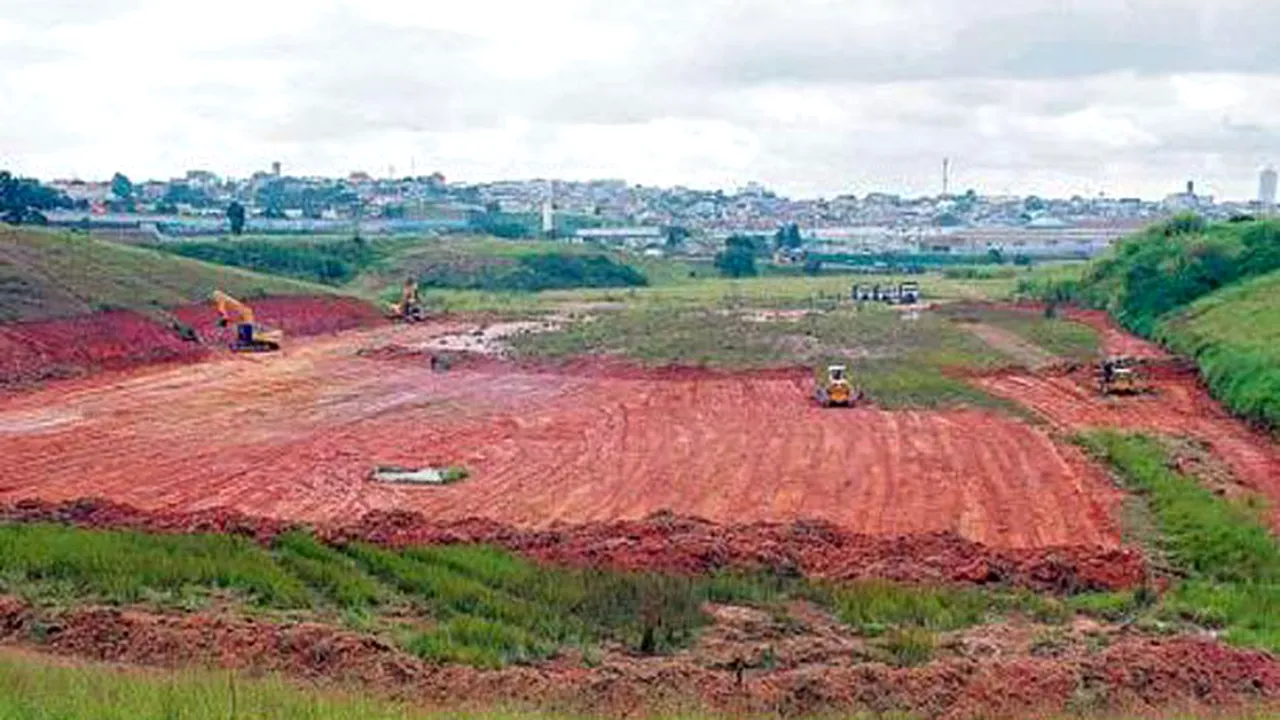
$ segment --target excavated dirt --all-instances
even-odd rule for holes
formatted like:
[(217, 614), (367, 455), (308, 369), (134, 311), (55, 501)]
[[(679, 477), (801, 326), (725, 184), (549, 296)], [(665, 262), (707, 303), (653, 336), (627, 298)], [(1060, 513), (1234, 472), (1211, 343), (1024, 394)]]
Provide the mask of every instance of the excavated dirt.
[(1023, 404), (1063, 429), (1114, 428), (1130, 431), (1146, 431), (1193, 438), (1229, 467), (1238, 482), (1270, 499), (1272, 527), (1280, 532), (1280, 448), (1267, 436), (1228, 414), (1212, 399), (1193, 373), (1166, 366), (1151, 372), (1154, 393), (1132, 396), (1101, 397), (1096, 391), (1092, 373), (1087, 370), (1068, 373), (1034, 375), (1011, 373), (972, 380), (985, 389)]
[[(389, 326), (288, 345), (277, 355), (232, 357), (46, 388), (6, 400), (0, 414), (0, 503), (35, 497), (55, 501), (97, 496), (149, 510), (190, 511), (219, 508), (293, 520), (318, 521), (357, 517), (370, 510), (406, 509), (444, 523), (476, 517), (521, 527), (640, 519), (661, 510), (722, 523), (826, 521), (854, 533), (889, 536), (949, 533), (996, 548), (1079, 546), (1112, 549), (1120, 543), (1111, 515), (1121, 496), (1081, 452), (1016, 419), (985, 411), (824, 410), (812, 404), (810, 372), (714, 373), (688, 369), (642, 370), (584, 361), (561, 368), (530, 368), (488, 361), (435, 372), (424, 355), (389, 361), (359, 355), (384, 346), (429, 347), (432, 339), (462, 331), (466, 324), (434, 323), (415, 326)], [(389, 486), (368, 479), (377, 465), (467, 468), (469, 479), (446, 487)], [(39, 421), (49, 411), (63, 414), (57, 424)]]
[[(795, 522), (787, 524), (719, 524), (661, 513), (642, 520), (560, 525), (538, 531), (477, 519), (440, 523), (406, 511), (373, 511), (354, 521), (326, 523), (315, 528), (320, 536), (333, 544), (362, 540), (390, 546), (480, 543), (503, 547), (531, 558), (560, 565), (699, 574), (728, 569), (757, 570), (832, 579), (880, 578), (906, 582), (1000, 584), (1058, 593), (1128, 588), (1141, 584), (1147, 571), (1144, 559), (1136, 549), (1071, 546), (1025, 549), (994, 549), (945, 532), (889, 537), (852, 533), (825, 522)], [(221, 509), (189, 513), (152, 512), (99, 500), (82, 500), (60, 503), (26, 500), (0, 507), (0, 522), (53, 522), (89, 528), (175, 533), (235, 533), (266, 542), (293, 524)]]
[[(1158, 346), (1127, 333), (1115, 326), (1104, 312), (1069, 308), (1062, 311), (1066, 318), (1090, 325), (1100, 334), (1102, 352), (1109, 355), (1127, 355), (1142, 360), (1142, 371), (1154, 388), (1152, 393), (1105, 397), (1098, 395), (1092, 367), (1049, 369), (1037, 372), (1006, 371), (970, 379), (976, 384), (993, 393), (1015, 401), (1038, 413), (1060, 429), (1071, 431), (1093, 428), (1113, 428), (1134, 431), (1147, 431), (1193, 439), (1208, 456), (1224, 463), (1233, 477), (1225, 477), (1217, 463), (1198, 462), (1193, 469), (1210, 472), (1210, 483), (1227, 494), (1236, 494), (1236, 482), (1270, 499), (1272, 527), (1280, 533), (1280, 449), (1271, 437), (1248, 426), (1225, 411), (1206, 391), (1191, 363), (1172, 357)], [(1041, 311), (1044, 307), (1031, 304), (1008, 306), (1022, 310)], [(1183, 452), (1176, 462), (1183, 466), (1188, 461)]]
[(79, 376), (98, 371), (127, 368), (147, 364), (200, 359), (208, 354), (208, 349), (197, 343), (184, 341), (173, 331), (140, 314), (128, 311), (113, 311), (77, 318), (0, 325), (0, 388), (26, 385), (46, 380)]
[[(216, 324), (217, 314), (210, 304), (181, 307), (151, 317), (132, 311), (111, 311), (64, 319), (0, 325), (0, 389), (23, 389), (42, 381), (91, 375), (96, 373), (178, 361), (191, 361), (209, 357), (211, 349), (222, 348), (232, 342), (234, 328), (219, 329)], [(252, 300), (259, 324), (284, 330), (287, 336), (303, 337), (383, 323), (375, 307), (351, 298), (323, 297), (278, 297)], [(170, 324), (174, 319), (196, 331), (197, 340), (184, 341)]]
[(1158, 639), (1120, 632), (1106, 638), (1105, 646), (1084, 650), (1068, 630), (1058, 657), (1018, 649), (1009, 640), (955, 637), (941, 659), (917, 668), (896, 668), (866, 657), (865, 644), (810, 612), (782, 625), (751, 609), (710, 607), (717, 622), (693, 648), (669, 657), (636, 657), (612, 650), (590, 668), (568, 656), (537, 666), (488, 671), (427, 664), (381, 639), (323, 625), (203, 614), (166, 615), (137, 610), (93, 607), (56, 610), (30, 607), (15, 599), (0, 597), (0, 642), (71, 657), (155, 667), (201, 666), (283, 674), (300, 680), (354, 685), (426, 705), (447, 705), (451, 709), (517, 704), (615, 716), (636, 716), (678, 708), (696, 708), (733, 714), (766, 713), (788, 716), (849, 711), (904, 712), (942, 720), (1020, 718), (1069, 711), (1117, 712), (1222, 711), (1241, 707), (1272, 708), (1280, 701), (1280, 663), (1269, 654), (1231, 649), (1211, 641), (1187, 637)]

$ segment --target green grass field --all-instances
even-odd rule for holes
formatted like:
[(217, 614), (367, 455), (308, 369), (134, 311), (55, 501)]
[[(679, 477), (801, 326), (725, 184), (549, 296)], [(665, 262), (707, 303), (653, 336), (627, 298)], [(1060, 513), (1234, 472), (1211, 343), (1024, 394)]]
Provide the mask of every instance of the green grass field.
[(1211, 391), (1235, 412), (1274, 428), (1280, 428), (1280, 270), (1218, 291), (1163, 319), (1157, 326), (1156, 337), (1175, 351), (1195, 358)]
[(144, 311), (202, 301), (218, 286), (238, 297), (251, 298), (271, 294), (325, 294), (333, 291), (320, 286), (165, 254), (150, 250), (91, 239), (76, 233), (11, 228), (0, 224), (0, 322), (59, 318), (111, 309), (130, 309)]
[(952, 373), (995, 368), (1010, 363), (1007, 357), (937, 313), (924, 313), (914, 317), (877, 305), (808, 313), (798, 317), (782, 317), (745, 310), (689, 308), (681, 305), (641, 304), (631, 309), (599, 312), (595, 318), (575, 322), (558, 331), (516, 337), (512, 343), (520, 356), (557, 359), (586, 355), (621, 356), (652, 366), (689, 365), (731, 369), (800, 366), (818, 368), (835, 363), (849, 364), (857, 380), (881, 407), (968, 405), (1013, 409), (1013, 404), (991, 397)]

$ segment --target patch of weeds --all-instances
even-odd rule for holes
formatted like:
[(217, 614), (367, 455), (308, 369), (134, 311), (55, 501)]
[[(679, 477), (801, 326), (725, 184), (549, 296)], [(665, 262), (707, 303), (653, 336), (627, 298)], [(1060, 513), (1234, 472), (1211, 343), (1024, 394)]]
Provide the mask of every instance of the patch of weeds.
[(1067, 604), (1073, 611), (1114, 622), (1120, 621), (1134, 614), (1140, 607), (1134, 591), (1119, 591), (1113, 592), (1081, 594), (1068, 599)]
[(1063, 629), (1055, 628), (1038, 632), (1031, 642), (1029, 648), (1029, 653), (1036, 657), (1059, 657), (1064, 654), (1071, 644), (1071, 638)]
[(1110, 646), (1111, 642), (1110, 638), (1106, 633), (1094, 631), (1089, 631), (1084, 634), (1084, 643), (1086, 651), (1090, 654), (1098, 654)]
[(406, 649), (426, 660), (443, 663), (462, 663), (479, 667), (498, 668), (508, 664), (525, 664), (548, 657), (554, 652), (554, 646), (536, 638), (520, 628), (494, 620), (464, 615), (449, 619), (432, 630), (418, 635), (407, 643)]
[(280, 535), (274, 542), (275, 556), (278, 562), (323, 597), (344, 609), (362, 609), (380, 603), (382, 591), (378, 584), (360, 570), (352, 560), (336, 550), (320, 544), (308, 533), (296, 531)]
[(1088, 717), (1100, 716), (1107, 708), (1109, 701), (1106, 682), (1103, 678), (1091, 675), (1081, 675), (1066, 704), (1069, 713)]
[[(1280, 649), (1280, 546), (1252, 509), (1235, 500), (1219, 497), (1191, 477), (1171, 469), (1167, 449), (1160, 441), (1148, 437), (1107, 431), (1085, 434), (1080, 440), (1092, 453), (1111, 464), (1120, 480), (1134, 492), (1145, 495), (1161, 532), (1161, 543), (1176, 571), (1188, 578), (1174, 585), (1154, 610), (1157, 618), (1172, 621), (1188, 621), (1201, 626), (1224, 629), (1224, 637), (1229, 643), (1272, 650)], [(1134, 597), (1136, 603), (1153, 601), (1153, 596)]]
[(937, 642), (935, 634), (931, 631), (923, 628), (908, 628), (892, 628), (877, 642), (877, 646), (886, 651), (891, 662), (898, 667), (912, 667), (925, 664), (932, 659)]

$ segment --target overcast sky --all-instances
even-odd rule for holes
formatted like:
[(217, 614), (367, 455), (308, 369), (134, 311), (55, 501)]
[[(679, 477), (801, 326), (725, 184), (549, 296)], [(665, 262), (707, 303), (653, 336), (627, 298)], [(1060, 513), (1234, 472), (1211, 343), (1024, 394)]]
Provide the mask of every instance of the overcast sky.
[(0, 166), (43, 177), (105, 178), (118, 169), (135, 178), (169, 177), (197, 167), (242, 177), (279, 159), (290, 174), (443, 172), (452, 180), (477, 181), (505, 178), (625, 178), (630, 182), (728, 189), (754, 179), (797, 197), (886, 190), (920, 195), (939, 192), (942, 157), (952, 157), (954, 186), (989, 193), (1163, 195), (1190, 179), (1223, 198), (1251, 198), (1261, 165), (1280, 161), (1280, 3), (1275, 0), (472, 0), (219, 0), (0, 0)]

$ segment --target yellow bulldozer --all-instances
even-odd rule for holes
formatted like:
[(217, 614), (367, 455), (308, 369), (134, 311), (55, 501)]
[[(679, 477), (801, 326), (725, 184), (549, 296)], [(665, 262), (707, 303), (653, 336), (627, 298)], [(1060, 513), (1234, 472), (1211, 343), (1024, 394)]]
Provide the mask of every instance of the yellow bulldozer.
[(387, 318), (408, 322), (420, 322), (427, 319), (426, 312), (422, 305), (418, 292), (417, 280), (411, 277), (403, 283), (400, 302), (389, 304), (386, 309)]
[(843, 365), (831, 365), (826, 370), (824, 376), (819, 379), (814, 390), (814, 399), (821, 407), (833, 407), (837, 406), (852, 407), (862, 400), (865, 394), (859, 389), (854, 387), (848, 377), (847, 367)]
[(215, 303), (219, 317), (217, 323), (220, 327), (226, 327), (234, 321), (236, 329), (235, 341), (230, 346), (234, 352), (268, 352), (280, 350), (283, 332), (278, 330), (263, 330), (256, 325), (253, 311), (249, 306), (220, 290), (215, 290), (211, 295), (211, 300)]
[(1151, 390), (1139, 361), (1134, 358), (1126, 356), (1109, 356), (1102, 359), (1098, 364), (1096, 371), (1098, 390), (1101, 395), (1129, 395), (1146, 393)]

